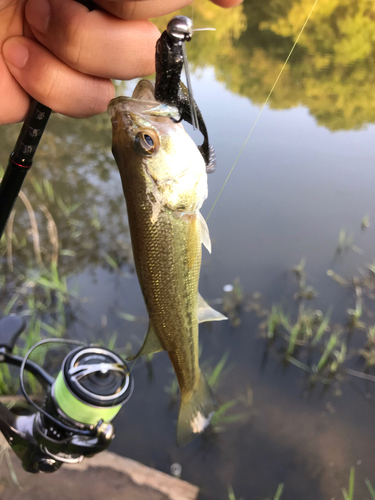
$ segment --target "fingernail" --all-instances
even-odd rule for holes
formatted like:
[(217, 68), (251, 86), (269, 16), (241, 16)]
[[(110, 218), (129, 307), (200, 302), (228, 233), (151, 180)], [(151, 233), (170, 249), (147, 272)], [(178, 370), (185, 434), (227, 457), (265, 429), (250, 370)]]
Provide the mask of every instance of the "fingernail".
[(43, 34), (47, 32), (51, 14), (51, 9), (48, 0), (29, 0), (26, 5), (25, 9), (25, 13), (27, 21), (31, 26), (33, 28)]
[(29, 57), (29, 51), (27, 47), (23, 43), (18, 40), (9, 39), (4, 43), (3, 48), (3, 55), (6, 61), (11, 65), (21, 70), (26, 64)]

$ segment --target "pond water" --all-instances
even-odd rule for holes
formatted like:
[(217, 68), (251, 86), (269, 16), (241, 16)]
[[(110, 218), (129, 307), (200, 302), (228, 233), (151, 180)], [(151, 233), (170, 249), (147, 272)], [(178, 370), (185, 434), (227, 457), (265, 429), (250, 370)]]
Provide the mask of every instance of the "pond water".
[[(365, 479), (375, 484), (373, 384), (355, 377), (332, 378), (329, 386), (318, 381), (312, 386), (304, 369), (284, 361), (286, 345), (280, 338), (269, 350), (258, 325), (263, 319), (245, 309), (247, 293), (262, 293), (261, 306), (269, 311), (273, 304), (283, 304), (284, 310), (295, 316), (302, 306), (292, 296), (299, 289), (290, 269), (304, 259), (308, 283), (319, 293), (303, 305), (321, 311), (343, 326), (339, 338), (349, 344), (345, 367), (363, 372), (364, 361), (350, 349), (364, 347), (374, 307), (366, 301), (366, 322), (358, 328), (347, 328), (347, 309), (357, 306), (353, 288), (341, 286), (326, 274), (329, 269), (348, 279), (375, 259), (374, 147), (375, 141), (374, 73), (375, 42), (371, 34), (375, 12), (369, 2), (352, 0), (339, 8), (335, 3), (319, 2), (304, 32), (208, 220), (213, 254), (203, 253), (200, 293), (210, 302), (220, 304), (224, 287), (238, 278), (245, 295), (244, 303), (236, 309), (238, 326), (226, 322), (200, 326), (201, 363), (208, 373), (227, 353), (228, 357), (217, 393), (220, 403), (236, 400), (226, 414), (234, 421), (220, 422), (220, 432), (212, 432), (179, 449), (175, 437), (178, 406), (165, 388), (172, 385), (173, 376), (167, 354), (156, 354), (150, 362), (140, 361), (134, 366), (135, 392), (114, 422), (118, 433), (110, 450), (168, 473), (173, 462), (182, 465), (182, 478), (201, 487), (200, 500), (227, 500), (230, 485), (238, 499), (264, 500), (273, 498), (279, 484), (285, 484), (282, 498), (308, 500), (342, 498), (341, 487), (347, 487), (350, 468), (355, 467), (355, 498), (370, 498)], [(68, 336), (114, 344), (121, 353), (130, 346), (136, 352), (147, 329), (147, 315), (132, 261), (126, 213), (118, 171), (111, 154), (111, 129), (108, 115), (81, 121), (53, 115), (24, 189), (36, 213), (40, 234), (42, 259), (47, 268), (53, 251), (43, 204), (54, 218), (59, 236), (59, 275), (68, 277), (68, 288), (76, 293), (66, 318)], [(201, 211), (206, 218), (314, 2), (303, 0), (291, 0), (283, 5), (274, 0), (250, 1), (228, 12), (202, 2), (184, 12), (199, 26), (216, 26), (217, 32), (196, 34), (188, 48), (193, 70), (192, 83), (217, 156), (217, 171), (209, 177), (209, 197)], [(2, 247), (2, 307), (18, 292), (14, 307), (26, 311), (31, 306), (17, 289), (17, 270), (30, 277), (37, 268), (29, 219), (21, 200), (17, 202), (14, 224), (13, 272), (8, 268), (5, 242)], [(0, 128), (0, 161), (4, 167), (20, 126)], [(117, 84), (118, 95), (131, 93), (135, 83)], [(58, 317), (39, 310), (43, 321), (49, 323)], [(360, 228), (366, 214), (372, 226)], [(340, 231), (342, 252), (337, 252)], [(167, 21), (158, 20), (161, 30)]]

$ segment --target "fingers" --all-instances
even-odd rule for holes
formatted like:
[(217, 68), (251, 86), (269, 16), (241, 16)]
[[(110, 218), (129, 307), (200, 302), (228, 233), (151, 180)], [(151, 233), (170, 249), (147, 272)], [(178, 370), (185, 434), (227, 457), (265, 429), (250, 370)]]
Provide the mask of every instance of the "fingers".
[(95, 2), (107, 11), (123, 19), (133, 20), (136, 19), (147, 19), (161, 16), (168, 14), (191, 4), (194, 0), (95, 0)]
[(105, 111), (109, 101), (115, 94), (112, 83), (108, 80), (83, 74), (67, 66), (39, 44), (25, 37), (11, 37), (3, 45), (2, 53), (9, 71), (19, 85), (29, 94), (40, 102), (58, 112), (74, 117), (80, 118), (94, 115)]
[(19, 122), (24, 119), (28, 109), (30, 101), (27, 94), (19, 85), (9, 73), (6, 65), (0, 58), (0, 72), (1, 76), (0, 85), (0, 96), (3, 96), (0, 100), (0, 125)]
[[(95, 0), (97, 4), (107, 11), (123, 19), (147, 19), (160, 16), (171, 13), (193, 3), (193, 0)], [(233, 7), (240, 4), (243, 0), (210, 0), (218, 5), (226, 8)]]
[(242, 0), (211, 0), (212, 2), (221, 7), (225, 8), (229, 8), (234, 7), (242, 3), (244, 1)]
[(59, 58), (72, 68), (85, 73), (105, 78), (128, 79), (151, 74), (154, 70), (154, 55), (156, 42), (160, 35), (156, 27), (149, 21), (145, 20), (125, 21), (102, 11), (95, 11), (89, 12), (87, 8), (72, 0), (29, 0), (26, 5), (25, 12), (26, 18), (35, 36), (41, 44), (45, 46)]

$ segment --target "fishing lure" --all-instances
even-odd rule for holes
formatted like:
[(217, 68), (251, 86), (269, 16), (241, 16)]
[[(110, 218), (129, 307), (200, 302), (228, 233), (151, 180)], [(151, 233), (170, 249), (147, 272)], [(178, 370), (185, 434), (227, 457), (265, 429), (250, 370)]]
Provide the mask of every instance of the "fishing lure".
[[(155, 59), (156, 67), (155, 90), (155, 99), (160, 102), (175, 106), (179, 110), (180, 120), (184, 120), (203, 133), (204, 141), (198, 148), (204, 159), (207, 173), (212, 173), (216, 167), (216, 161), (214, 149), (210, 146), (207, 129), (201, 112), (195, 101), (193, 96), (187, 60), (185, 42), (190, 41), (193, 34), (192, 20), (185, 16), (175, 16), (168, 24), (166, 29), (157, 42)], [(183, 66), (185, 69), (187, 88), (181, 81), (181, 74)]]

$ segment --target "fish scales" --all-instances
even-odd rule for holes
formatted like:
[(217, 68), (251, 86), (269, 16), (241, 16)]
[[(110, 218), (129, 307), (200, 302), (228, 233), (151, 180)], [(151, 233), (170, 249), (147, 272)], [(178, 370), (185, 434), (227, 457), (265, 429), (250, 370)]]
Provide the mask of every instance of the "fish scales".
[[(155, 223), (151, 222), (155, 199), (144, 199), (144, 194), (147, 190), (146, 180), (142, 171), (129, 169), (125, 167), (120, 169), (126, 201), (136, 269), (150, 319), (158, 333), (163, 347), (168, 353), (175, 369), (179, 384), (184, 395), (193, 391), (200, 374), (198, 358), (198, 323), (196, 306), (201, 260), (201, 244), (197, 220), (192, 221), (196, 229), (192, 231), (187, 220), (182, 217), (177, 217), (167, 210), (162, 209)], [(118, 159), (119, 165), (126, 165), (126, 159), (120, 149), (113, 152)], [(194, 264), (189, 263), (188, 250), (195, 253)], [(124, 132), (120, 129), (115, 143), (123, 144), (121, 136)], [(179, 335), (189, 336), (191, 342), (180, 342)]]
[(180, 389), (181, 399), (177, 436), (179, 444), (186, 442), (203, 430), (215, 408), (215, 399), (199, 368), (198, 322), (225, 318), (205, 304), (198, 294), (202, 242), (209, 243), (208, 229), (198, 211), (207, 195), (207, 178), (204, 162), (194, 143), (186, 133), (181, 125), (172, 120), (175, 108), (162, 106), (154, 100), (150, 82), (146, 81), (137, 85), (132, 99), (120, 98), (111, 101), (109, 109), (113, 125), (113, 152), (120, 171), (127, 207), (135, 265), (150, 320), (148, 332), (144, 344), (136, 356), (166, 350), (176, 374)]

